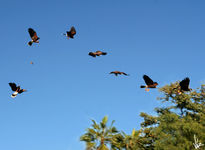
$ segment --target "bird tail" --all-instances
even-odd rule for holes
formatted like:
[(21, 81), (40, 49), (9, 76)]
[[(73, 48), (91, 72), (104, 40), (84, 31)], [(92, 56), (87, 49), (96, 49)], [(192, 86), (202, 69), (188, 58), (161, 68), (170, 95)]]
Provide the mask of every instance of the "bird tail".
[(17, 96), (18, 92), (15, 91), (11, 96), (13, 98), (15, 98)]
[(140, 88), (146, 88), (146, 86), (142, 85), (141, 84)]
[(103, 52), (102, 55), (107, 55), (107, 53), (105, 52)]
[(29, 41), (28, 44), (30, 47), (32, 45), (33, 41)]

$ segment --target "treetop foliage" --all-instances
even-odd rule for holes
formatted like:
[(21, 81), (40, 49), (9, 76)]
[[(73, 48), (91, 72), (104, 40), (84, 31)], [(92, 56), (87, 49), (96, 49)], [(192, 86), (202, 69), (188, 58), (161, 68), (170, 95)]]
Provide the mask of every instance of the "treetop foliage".
[[(87, 129), (85, 134), (81, 136), (80, 140), (85, 142), (87, 150), (150, 150), (187, 150), (196, 149), (196, 148), (200, 150), (205, 149), (205, 131), (205, 85), (201, 85), (201, 88), (196, 89), (189, 92), (178, 93), (179, 82), (175, 82), (165, 86), (159, 89), (159, 90), (164, 96), (157, 99), (161, 101), (169, 104), (165, 106), (160, 108), (155, 108), (157, 115), (153, 116), (143, 112), (139, 115), (145, 120), (141, 124), (141, 129), (137, 130), (133, 129), (132, 134), (127, 134), (122, 131), (117, 130), (113, 125), (114, 121), (113, 120), (110, 126), (107, 125), (108, 121), (108, 117), (106, 115), (99, 124), (92, 120), (92, 127)], [(195, 140), (194, 137), (196, 137), (198, 141)], [(199, 147), (199, 142), (201, 144)], [(198, 143), (198, 148), (196, 147)]]

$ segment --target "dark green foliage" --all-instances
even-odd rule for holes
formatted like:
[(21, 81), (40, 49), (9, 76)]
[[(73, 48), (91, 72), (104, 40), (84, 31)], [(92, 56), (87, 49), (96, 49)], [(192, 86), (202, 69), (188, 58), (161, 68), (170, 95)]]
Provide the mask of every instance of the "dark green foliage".
[[(117, 150), (190, 150), (195, 149), (194, 144), (194, 136), (196, 136), (200, 143), (205, 144), (205, 85), (202, 85), (200, 89), (179, 93), (178, 91), (179, 85), (177, 82), (164, 86), (158, 90), (163, 93), (164, 97), (157, 98), (160, 100), (167, 103), (166, 107), (158, 108), (154, 108), (157, 114), (156, 116), (152, 116), (145, 113), (141, 113), (140, 116), (144, 118), (144, 120), (141, 124), (141, 130), (136, 130), (134, 129), (130, 135), (125, 134), (123, 131), (119, 132), (115, 127), (107, 127), (107, 117), (104, 117), (100, 124), (96, 124), (94, 120), (92, 126), (95, 130), (88, 129), (86, 133), (82, 137), (81, 135), (81, 140), (86, 142), (88, 148), (91, 144), (91, 147), (97, 148), (97, 150), (107, 150), (109, 146), (111, 150)], [(103, 136), (105, 142), (102, 144), (97, 144), (103, 142), (96, 142), (96, 138), (101, 140)], [(199, 148), (198, 150), (205, 149), (205, 145)], [(97, 134), (99, 137), (101, 138), (97, 138)]]

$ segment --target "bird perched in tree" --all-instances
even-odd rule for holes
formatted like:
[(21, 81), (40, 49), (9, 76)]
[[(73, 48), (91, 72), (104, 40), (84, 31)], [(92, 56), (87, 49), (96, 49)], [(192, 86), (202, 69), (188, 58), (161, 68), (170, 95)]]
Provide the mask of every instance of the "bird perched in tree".
[(95, 51), (97, 52), (89, 52), (88, 56), (89, 55), (93, 57), (99, 56), (102, 55), (106, 55), (108, 53), (100, 51)]
[(129, 75), (123, 72), (117, 71), (112, 71), (114, 72), (110, 72), (110, 74), (115, 74), (115, 76), (122, 75), (126, 75), (127, 76)]
[(149, 88), (157, 88), (155, 87), (159, 84), (157, 82), (153, 82), (153, 80), (149, 77), (147, 75), (143, 75), (143, 78), (146, 84), (146, 86), (142, 85), (139, 87), (144, 88), (145, 88), (145, 91), (149, 91)]
[(32, 40), (28, 42), (29, 47), (30, 46), (34, 43), (39, 43), (39, 41), (37, 41), (41, 38), (38, 37), (36, 32), (31, 28), (29, 28), (28, 31)]
[(13, 98), (14, 98), (18, 95), (16, 94), (20, 94), (26, 91), (25, 89), (21, 89), (20, 86), (16, 86), (16, 84), (14, 83), (9, 83), (10, 86), (13, 92), (14, 90), (14, 93), (10, 96)]
[(66, 31), (66, 35), (64, 32), (63, 36), (64, 34), (68, 39), (71, 38), (73, 39), (75, 34), (76, 34), (76, 31), (74, 27), (72, 26), (70, 30), (71, 31)]
[(182, 80), (179, 84), (180, 88), (179, 86), (177, 93), (178, 91), (178, 94), (180, 94), (185, 91), (190, 91), (193, 89), (189, 88), (190, 79), (187, 77), (186, 78)]

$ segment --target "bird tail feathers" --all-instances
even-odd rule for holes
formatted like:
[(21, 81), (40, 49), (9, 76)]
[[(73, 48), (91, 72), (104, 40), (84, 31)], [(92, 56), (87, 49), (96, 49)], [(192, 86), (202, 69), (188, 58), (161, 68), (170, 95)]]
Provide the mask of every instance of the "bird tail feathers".
[(141, 84), (140, 88), (146, 88), (146, 86), (142, 85)]

